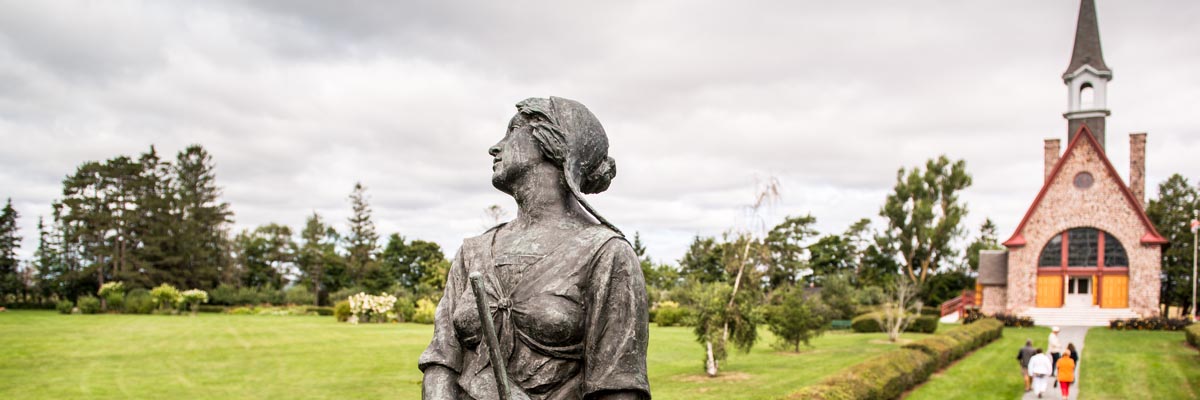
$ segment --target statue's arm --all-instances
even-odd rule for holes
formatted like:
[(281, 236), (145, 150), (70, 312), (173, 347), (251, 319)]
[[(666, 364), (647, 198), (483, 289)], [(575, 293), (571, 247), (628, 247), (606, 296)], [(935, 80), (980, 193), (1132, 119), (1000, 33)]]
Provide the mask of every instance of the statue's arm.
[(446, 367), (438, 365), (430, 365), (424, 371), (424, 377), (422, 385), (422, 399), (427, 400), (456, 400), (460, 398), (460, 389), (457, 383), (458, 374)]
[(458, 384), (459, 374), (457, 370), (462, 364), (462, 348), (453, 326), (453, 315), (456, 299), (462, 290), (464, 277), (463, 252), (461, 248), (452, 262), (443, 296), (435, 311), (434, 336), (429, 345), (418, 360), (418, 365), (424, 375), (422, 386), (423, 400), (456, 400), (460, 398), (461, 389)]
[(585, 399), (648, 399), (650, 394), (646, 365), (646, 353), (648, 345), (648, 306), (646, 289), (639, 260), (628, 241), (615, 239), (607, 242), (594, 257), (591, 279), (586, 296), (589, 303), (585, 342), (584, 383)]

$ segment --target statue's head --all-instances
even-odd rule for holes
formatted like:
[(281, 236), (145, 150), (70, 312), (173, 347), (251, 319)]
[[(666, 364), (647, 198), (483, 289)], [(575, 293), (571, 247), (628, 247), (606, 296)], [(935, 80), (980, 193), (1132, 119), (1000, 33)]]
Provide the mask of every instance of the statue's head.
[(497, 189), (511, 194), (515, 183), (525, 174), (539, 168), (553, 167), (559, 171), (567, 188), (592, 215), (608, 225), (583, 199), (582, 194), (600, 193), (606, 190), (617, 173), (615, 160), (608, 156), (608, 142), (606, 134), (598, 119), (583, 105), (576, 101), (558, 97), (525, 99), (516, 105), (518, 112), (511, 120), (505, 138), (489, 149), (489, 153), (494, 157), (492, 183)]

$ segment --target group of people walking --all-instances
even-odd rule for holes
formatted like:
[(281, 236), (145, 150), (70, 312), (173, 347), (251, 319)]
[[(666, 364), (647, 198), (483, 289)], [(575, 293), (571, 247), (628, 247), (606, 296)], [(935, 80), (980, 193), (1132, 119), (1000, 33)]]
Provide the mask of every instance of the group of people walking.
[(1075, 370), (1080, 356), (1073, 343), (1068, 343), (1064, 349), (1059, 338), (1060, 327), (1053, 327), (1048, 339), (1046, 352), (1041, 348), (1033, 348), (1033, 340), (1027, 340), (1024, 347), (1019, 350), (1017, 357), (1021, 367), (1026, 392), (1035, 391), (1040, 399), (1052, 380), (1061, 391), (1062, 398), (1068, 398), (1070, 391), (1070, 387), (1075, 381)]

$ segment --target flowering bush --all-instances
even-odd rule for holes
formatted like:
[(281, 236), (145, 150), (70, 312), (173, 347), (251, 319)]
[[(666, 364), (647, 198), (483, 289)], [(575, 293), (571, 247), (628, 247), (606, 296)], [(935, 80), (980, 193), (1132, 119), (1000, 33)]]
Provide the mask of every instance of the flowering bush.
[(164, 308), (173, 307), (181, 301), (181, 294), (174, 286), (165, 283), (151, 290), (151, 297), (154, 303), (160, 308)]
[(381, 322), (386, 322), (389, 318), (388, 313), (392, 311), (397, 301), (396, 297), (389, 294), (371, 295), (361, 292), (351, 296), (347, 299), (350, 305), (351, 315), (349, 321), (353, 323), (364, 322), (370, 322), (372, 317)]
[(1164, 330), (1173, 331), (1182, 330), (1193, 323), (1185, 318), (1167, 318), (1156, 316), (1155, 317), (1145, 318), (1121, 319), (1110, 321), (1109, 329), (1120, 330)]
[(199, 289), (191, 289), (181, 293), (179, 299), (183, 303), (189, 306), (193, 315), (197, 314), (200, 303), (207, 303), (209, 299), (207, 292)]
[(98, 293), (99, 296), (107, 298), (111, 295), (122, 296), (124, 293), (124, 287), (122, 282), (118, 281), (111, 281), (104, 284), (99, 288)]

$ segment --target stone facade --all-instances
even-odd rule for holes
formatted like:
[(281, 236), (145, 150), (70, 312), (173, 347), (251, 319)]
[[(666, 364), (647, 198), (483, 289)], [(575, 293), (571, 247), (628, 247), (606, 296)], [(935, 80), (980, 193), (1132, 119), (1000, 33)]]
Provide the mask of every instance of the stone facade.
[[(1091, 227), (1108, 232), (1121, 242), (1129, 259), (1129, 309), (1145, 317), (1158, 313), (1160, 278), (1161, 247), (1157, 244), (1142, 244), (1142, 238), (1153, 231), (1143, 220), (1141, 205), (1132, 203), (1127, 195), (1121, 178), (1115, 174), (1102, 149), (1089, 132), (1085, 131), (1071, 142), (1062, 158), (1055, 174), (1047, 181), (1040, 201), (1034, 204), (1025, 222), (1013, 236), (1024, 238), (1024, 245), (1009, 244), (1007, 300), (1007, 312), (1020, 313), (1036, 305), (1037, 265), (1039, 254), (1052, 236), (1072, 228)], [(1073, 184), (1076, 176), (1084, 172), (1090, 173), (1094, 180), (1090, 187), (1080, 188)]]
[(1144, 209), (1145, 206), (1145, 155), (1146, 133), (1132, 133), (1130, 136), (1130, 188), (1135, 198)]
[(1006, 312), (1007, 299), (1005, 286), (983, 286), (983, 303), (980, 307), (980, 311), (986, 315), (993, 315), (1002, 312)]

